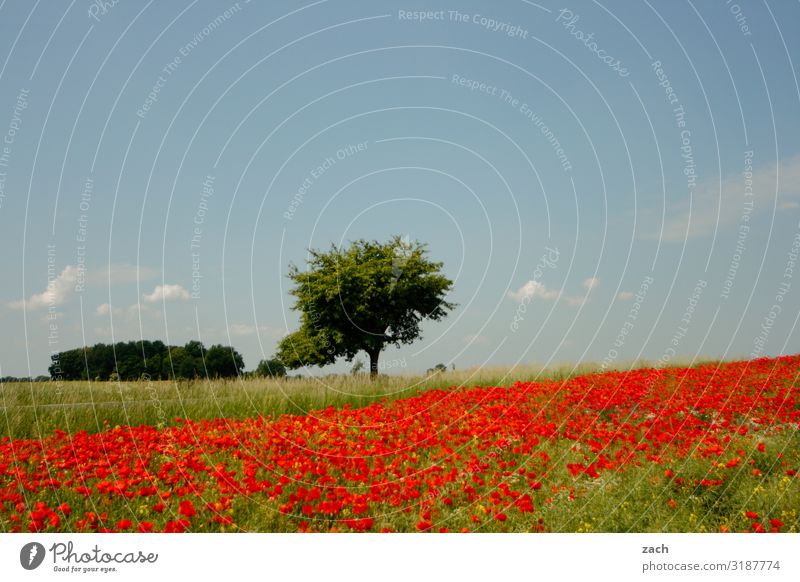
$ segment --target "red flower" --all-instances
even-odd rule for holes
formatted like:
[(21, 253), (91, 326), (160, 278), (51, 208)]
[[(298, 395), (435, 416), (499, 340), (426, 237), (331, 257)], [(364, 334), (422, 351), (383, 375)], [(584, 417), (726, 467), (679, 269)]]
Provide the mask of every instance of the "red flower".
[(180, 514), (186, 517), (193, 517), (197, 513), (195, 509), (191, 500), (181, 500), (179, 508), (179, 514)]
[(747, 511), (745, 514), (745, 517), (752, 520), (758, 519), (759, 517), (757, 513), (751, 511)]

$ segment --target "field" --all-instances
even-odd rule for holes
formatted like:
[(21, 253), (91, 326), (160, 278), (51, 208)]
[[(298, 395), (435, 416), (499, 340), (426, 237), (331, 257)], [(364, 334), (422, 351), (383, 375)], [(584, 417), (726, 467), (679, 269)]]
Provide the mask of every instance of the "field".
[(0, 531), (258, 531), (641, 532), (798, 531), (800, 527), (800, 419), (799, 356), (741, 362), (709, 362), (691, 367), (603, 371), (581, 368), (464, 371), (420, 379), (387, 376), (376, 381), (360, 378), (249, 380), (242, 382), (4, 384), (0, 391)]

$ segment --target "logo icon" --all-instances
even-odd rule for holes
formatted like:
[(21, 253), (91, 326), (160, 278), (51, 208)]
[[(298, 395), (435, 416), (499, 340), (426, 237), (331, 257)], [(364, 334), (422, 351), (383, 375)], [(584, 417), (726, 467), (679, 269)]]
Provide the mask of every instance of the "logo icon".
[(23, 546), (20, 552), (20, 562), (23, 568), (27, 570), (33, 570), (40, 566), (45, 557), (45, 549), (43, 545), (37, 542), (30, 542)]

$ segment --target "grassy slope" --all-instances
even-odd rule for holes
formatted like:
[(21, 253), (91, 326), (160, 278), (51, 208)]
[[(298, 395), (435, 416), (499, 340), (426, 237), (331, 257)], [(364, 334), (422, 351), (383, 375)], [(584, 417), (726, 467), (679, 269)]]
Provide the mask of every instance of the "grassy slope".
[[(348, 404), (355, 409), (383, 399), (390, 401), (415, 395), (428, 390), (459, 386), (505, 386), (517, 381), (562, 380), (602, 370), (597, 363), (585, 363), (574, 365), (559, 365), (544, 368), (530, 365), (513, 368), (485, 368), (450, 371), (429, 376), (382, 376), (373, 382), (367, 375), (275, 379), (211, 380), (144, 382), (81, 382), (9, 383), (0, 384), (0, 435), (15, 438), (40, 438), (57, 429), (72, 433), (82, 430), (92, 433), (103, 430), (106, 426), (127, 425), (171, 426), (177, 417), (196, 420), (215, 418), (277, 417), (282, 414), (303, 414), (328, 407), (341, 408)], [(616, 369), (648, 368), (651, 363), (640, 361), (633, 364), (620, 364)], [(676, 362), (674, 367), (685, 367), (692, 362)]]
[[(800, 464), (800, 435), (795, 431), (765, 432), (758, 436), (736, 436), (725, 445), (725, 454), (718, 462), (693, 455), (667, 464), (648, 463), (622, 471), (603, 471), (598, 479), (576, 478), (567, 471), (567, 462), (582, 462), (583, 454), (571, 439), (544, 439), (536, 449), (554, 459), (543, 488), (535, 493), (536, 512), (531, 518), (512, 513), (504, 523), (491, 518), (489, 496), (496, 488), (489, 483), (479, 488), (480, 500), (467, 505), (454, 491), (441, 491), (457, 499), (453, 507), (440, 506), (433, 522), (452, 531), (536, 531), (539, 518), (545, 531), (610, 532), (641, 531), (703, 532), (708, 531), (746, 531), (751, 522), (745, 511), (757, 512), (760, 522), (769, 527), (769, 518), (783, 521), (781, 531), (796, 532), (800, 529), (800, 480), (788, 476), (785, 469)], [(433, 388), (456, 385), (510, 385), (516, 379), (564, 379), (598, 369), (589, 365), (576, 368), (569, 367), (519, 370), (511, 375), (500, 369), (450, 373), (426, 379), (395, 377), (372, 382), (367, 378), (340, 377), (327, 379), (327, 384), (306, 380), (170, 383), (67, 383), (58, 394), (52, 385), (6, 384), (0, 394), (6, 400), (6, 420), (15, 438), (47, 432), (56, 427), (73, 432), (83, 428), (91, 432), (103, 427), (103, 418), (111, 424), (173, 424), (173, 416), (196, 418), (275, 415), (349, 404), (355, 408), (380, 398), (399, 399)], [(193, 531), (297, 531), (298, 520), (275, 511), (278, 503), (236, 495), (230, 513), (237, 525), (227, 528), (198, 519)], [(35, 498), (53, 505), (68, 500), (77, 516), (86, 509), (108, 512), (111, 523), (122, 517), (156, 521), (160, 528), (168, 514), (155, 514), (144, 500), (131, 504), (124, 500), (95, 495), (85, 500), (79, 495), (41, 492)], [(415, 531), (420, 512), (387, 507), (377, 508), (374, 531), (384, 526), (396, 531)], [(508, 448), (492, 450), (499, 453), (492, 463), (529, 461)], [(733, 470), (722, 465), (740, 449), (745, 460), (741, 467)], [(726, 483), (720, 487), (697, 487), (696, 481), (723, 477)], [(437, 461), (423, 448), (416, 465), (428, 466)], [(665, 467), (674, 467), (686, 485), (680, 485), (665, 474)], [(341, 528), (340, 523), (315, 523), (314, 529)], [(229, 454), (219, 454), (207, 460), (212, 463), (229, 461)], [(0, 516), (0, 530), (7, 531), (12, 525)], [(765, 451), (754, 450), (758, 441), (766, 445)], [(73, 406), (94, 400), (95, 406)], [(61, 528), (71, 529), (65, 518)], [(475, 514), (482, 518), (480, 522), (472, 521)]]

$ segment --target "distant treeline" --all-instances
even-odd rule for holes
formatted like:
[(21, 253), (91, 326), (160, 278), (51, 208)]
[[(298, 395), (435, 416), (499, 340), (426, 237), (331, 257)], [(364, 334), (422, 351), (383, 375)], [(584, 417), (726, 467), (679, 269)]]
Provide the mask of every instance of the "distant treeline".
[(0, 377), (0, 383), (23, 382), (46, 382), (51, 380), (51, 376), (40, 375), (35, 377), (18, 377), (8, 376)]
[(242, 374), (244, 367), (243, 357), (231, 346), (214, 345), (207, 349), (201, 342), (192, 340), (182, 346), (169, 346), (160, 341), (136, 341), (107, 344), (102, 343), (61, 352), (52, 356), (52, 362), (48, 369), (52, 380), (137, 380), (143, 378), (158, 379), (188, 379), (200, 377), (232, 377)]

